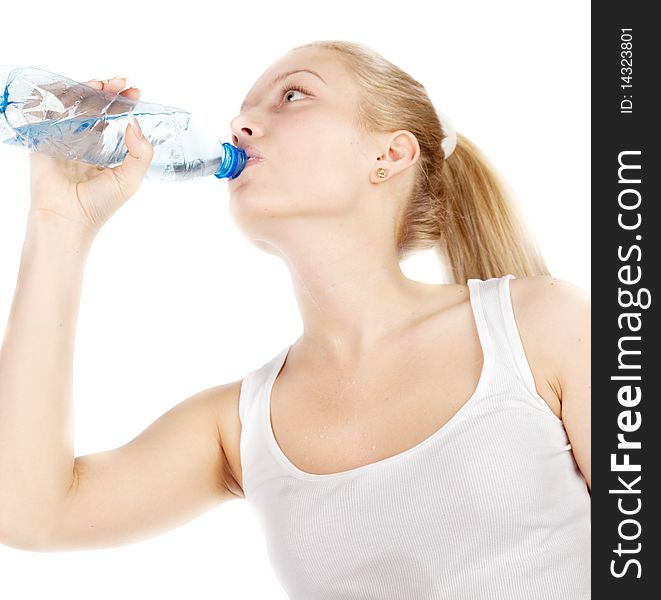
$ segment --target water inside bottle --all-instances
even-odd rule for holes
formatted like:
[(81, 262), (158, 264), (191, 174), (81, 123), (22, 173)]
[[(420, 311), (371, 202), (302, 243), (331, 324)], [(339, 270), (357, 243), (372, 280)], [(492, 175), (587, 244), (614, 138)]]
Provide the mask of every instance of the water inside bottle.
[(148, 175), (149, 180), (178, 181), (214, 174), (222, 161), (222, 143), (214, 139), (200, 158), (200, 137), (195, 139), (196, 147), (187, 149), (185, 143), (188, 138), (179, 134), (189, 127), (190, 113), (183, 111), (178, 113), (163, 113), (122, 113), (99, 116), (78, 116), (69, 118), (43, 121), (14, 127), (15, 137), (5, 140), (6, 144), (23, 146), (32, 151), (108, 167), (115, 167), (122, 163), (128, 151), (124, 142), (126, 128), (130, 121), (130, 114), (139, 117), (141, 128), (154, 148), (154, 154)]

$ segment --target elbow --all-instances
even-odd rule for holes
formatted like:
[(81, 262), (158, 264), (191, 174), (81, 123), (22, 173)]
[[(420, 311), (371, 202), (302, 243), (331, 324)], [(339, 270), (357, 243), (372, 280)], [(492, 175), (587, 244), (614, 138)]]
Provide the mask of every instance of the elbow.
[(0, 545), (24, 551), (35, 551), (35, 545), (31, 542), (29, 542), (27, 536), (16, 535), (7, 531), (5, 528), (0, 528)]
[(36, 533), (29, 533), (25, 531), (11, 532), (2, 529), (0, 532), (0, 545), (20, 550), (32, 552), (49, 552), (53, 551), (48, 543), (48, 536), (42, 532)]
[(0, 521), (0, 545), (20, 550), (34, 552), (45, 552), (49, 551), (49, 529), (35, 518), (27, 520), (15, 518), (7, 518), (5, 514)]

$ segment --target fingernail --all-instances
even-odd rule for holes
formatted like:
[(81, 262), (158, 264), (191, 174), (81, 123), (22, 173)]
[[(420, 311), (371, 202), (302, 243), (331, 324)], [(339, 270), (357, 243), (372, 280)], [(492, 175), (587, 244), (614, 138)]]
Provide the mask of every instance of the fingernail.
[(142, 139), (143, 138), (143, 134), (140, 126), (138, 121), (133, 116), (131, 123), (131, 124), (138, 139)]

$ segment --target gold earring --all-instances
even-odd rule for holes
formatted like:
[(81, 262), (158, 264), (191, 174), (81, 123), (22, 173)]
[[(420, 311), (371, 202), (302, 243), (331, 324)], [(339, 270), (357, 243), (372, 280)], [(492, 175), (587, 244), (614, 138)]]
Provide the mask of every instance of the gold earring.
[(378, 177), (383, 178), (385, 178), (387, 174), (387, 170), (381, 167), (379, 167), (376, 172)]

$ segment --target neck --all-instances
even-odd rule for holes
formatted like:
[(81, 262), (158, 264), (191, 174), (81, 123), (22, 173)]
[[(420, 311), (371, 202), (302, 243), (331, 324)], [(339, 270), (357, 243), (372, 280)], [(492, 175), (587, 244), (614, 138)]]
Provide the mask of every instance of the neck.
[(352, 235), (344, 226), (331, 233), (325, 228), (323, 236), (316, 235), (307, 228), (305, 232), (289, 236), (286, 248), (279, 245), (280, 254), (289, 268), (296, 298), (304, 325), (304, 332), (299, 345), (304, 346), (310, 351), (341, 363), (360, 355), (395, 337), (396, 333), (415, 321), (418, 314), (427, 307), (422, 303), (423, 293), (434, 286), (409, 279), (402, 273), (393, 240), (386, 236)]

